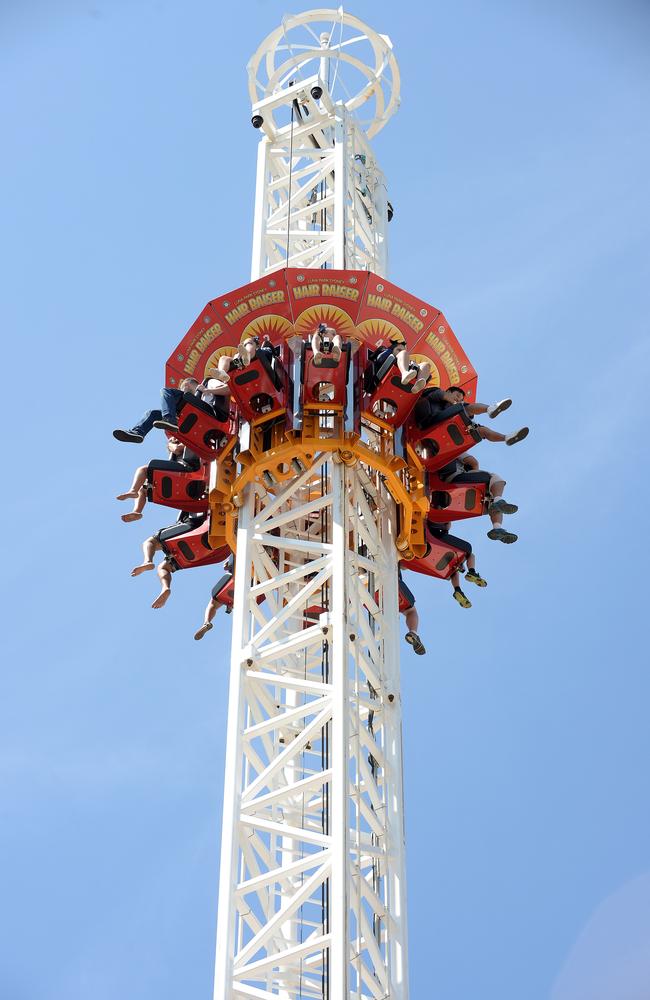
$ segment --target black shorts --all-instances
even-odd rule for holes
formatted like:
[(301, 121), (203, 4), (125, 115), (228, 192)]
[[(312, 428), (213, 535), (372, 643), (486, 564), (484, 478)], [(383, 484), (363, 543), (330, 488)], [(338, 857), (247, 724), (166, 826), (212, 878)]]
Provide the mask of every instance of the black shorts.
[(198, 458), (196, 464), (192, 463), (188, 463), (184, 461), (174, 460), (152, 460), (148, 466), (148, 474), (154, 471), (171, 472), (184, 472), (197, 471), (200, 467), (200, 461)]
[(493, 473), (481, 470), (480, 470), (461, 473), (449, 481), (449, 485), (460, 484), (484, 484), (488, 485), (492, 479)]
[(161, 544), (176, 537), (180, 536), (192, 530), (197, 526), (196, 522), (189, 521), (177, 522), (170, 526), (165, 527), (159, 530), (153, 537), (158, 540)]

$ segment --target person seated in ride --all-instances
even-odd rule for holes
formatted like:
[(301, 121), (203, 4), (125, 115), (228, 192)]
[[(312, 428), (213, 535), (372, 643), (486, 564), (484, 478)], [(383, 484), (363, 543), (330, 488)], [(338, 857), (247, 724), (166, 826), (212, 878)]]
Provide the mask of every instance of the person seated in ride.
[(501, 541), (508, 544), (513, 543), (519, 539), (517, 535), (503, 528), (503, 515), (517, 513), (518, 506), (507, 501), (502, 497), (507, 482), (498, 474), (479, 469), (478, 462), (475, 457), (469, 454), (465, 454), (450, 462), (436, 473), (443, 482), (452, 484), (485, 484), (488, 488), (491, 498), (488, 505), (487, 512), (493, 526), (487, 533), (489, 539)]
[(341, 335), (333, 328), (328, 326), (324, 323), (320, 323), (312, 336), (310, 341), (313, 354), (313, 363), (317, 366), (321, 365), (326, 353), (337, 363), (340, 359), (342, 354), (343, 342)]
[[(465, 391), (458, 386), (453, 386), (445, 390), (438, 387), (424, 390), (413, 411), (418, 428), (423, 430), (436, 425), (464, 411), (469, 417), (485, 413), (493, 419), (511, 406), (512, 400), (507, 398), (490, 405), (482, 403), (465, 403)], [(523, 440), (529, 433), (529, 427), (522, 427), (517, 431), (507, 435), (496, 432), (480, 424), (475, 424), (482, 439), (494, 442), (503, 442), (511, 446)]]
[(247, 367), (259, 354), (271, 363), (275, 355), (275, 351), (268, 335), (265, 335), (261, 343), (258, 337), (253, 335), (245, 338), (240, 344), (235, 355), (222, 355), (218, 362), (217, 371), (212, 373), (224, 382), (231, 381), (229, 372), (231, 367), (239, 369)]
[[(201, 640), (213, 627), (212, 623), (221, 602), (218, 601), (219, 594), (223, 592), (224, 587), (228, 584), (221, 581), (212, 588), (210, 599), (205, 610), (203, 623), (199, 628), (194, 635), (194, 640)], [(232, 554), (224, 564), (224, 571), (229, 575), (231, 580), (234, 574), (234, 557)]]
[[(469, 542), (449, 533), (451, 522), (436, 524), (428, 523), (428, 529), (433, 537), (450, 546), (460, 549), (466, 553), (466, 557), (462, 565), (466, 567), (465, 578), (480, 587), (487, 587), (487, 581), (480, 576), (476, 569), (476, 560)], [(471, 602), (460, 588), (460, 566), (452, 573), (450, 580), (453, 590), (453, 597), (462, 608), (471, 609)]]
[[(134, 568), (131, 573), (132, 578), (155, 568), (153, 559), (156, 552), (163, 550), (163, 543), (168, 540), (179, 536), (198, 528), (207, 518), (207, 513), (190, 513), (182, 511), (174, 524), (161, 529), (156, 533), (145, 540), (142, 547), (143, 553), (143, 562)], [(171, 584), (172, 574), (175, 570), (175, 565), (165, 556), (157, 568), (157, 574), (161, 584), (161, 592), (152, 604), (152, 608), (159, 609), (165, 605), (171, 593)]]
[[(121, 519), (126, 523), (132, 522), (141, 519), (146, 500), (146, 483), (150, 466), (142, 466), (136, 469), (134, 475), (132, 483), (128, 491), (117, 495), (116, 500), (125, 501), (131, 499), (135, 500), (134, 506), (131, 512), (121, 515)], [(183, 463), (184, 446), (174, 437), (169, 437), (167, 441), (167, 448), (171, 462)], [(182, 469), (187, 470), (184, 464)]]
[[(419, 621), (419, 617), (415, 605), (415, 597), (404, 582), (402, 576), (401, 569), (398, 565), (398, 583), (400, 602), (400, 610), (404, 614), (407, 631), (405, 635), (406, 642), (410, 644), (417, 655), (423, 655), (427, 652), (418, 633)], [(403, 602), (407, 607), (401, 607)]]
[(194, 393), (204, 404), (208, 405), (216, 418), (222, 421), (227, 420), (229, 411), (230, 388), (227, 384), (228, 379), (223, 378), (223, 373), (218, 369), (212, 369), (207, 372), (202, 382), (198, 384)]
[(388, 359), (392, 356), (401, 374), (401, 385), (413, 384), (411, 392), (416, 393), (423, 391), (431, 373), (431, 366), (429, 362), (416, 363), (412, 361), (405, 341), (395, 340), (391, 345), (379, 350), (372, 362), (375, 375), (377, 375)]
[(113, 431), (113, 435), (118, 441), (134, 443), (141, 443), (153, 427), (174, 431), (178, 431), (177, 414), (178, 405), (182, 402), (184, 393), (194, 393), (198, 386), (198, 379), (189, 377), (181, 380), (177, 388), (164, 386), (161, 390), (162, 403), (161, 408), (146, 411), (142, 418), (129, 430), (117, 429)]

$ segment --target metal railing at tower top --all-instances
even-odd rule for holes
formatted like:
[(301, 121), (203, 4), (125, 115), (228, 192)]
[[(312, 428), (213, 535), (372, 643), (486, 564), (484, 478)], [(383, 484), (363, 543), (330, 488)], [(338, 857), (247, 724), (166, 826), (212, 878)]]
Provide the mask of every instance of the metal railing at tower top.
[(333, 11), (319, 10), (286, 17), (259, 47), (248, 66), (253, 125), (263, 133), (258, 152), (251, 278), (256, 278), (285, 266), (370, 270), (385, 277), (388, 272), (387, 226), (392, 212), (388, 201), (386, 182), (369, 141), (379, 131), (399, 106), (399, 73), (389, 37), (377, 33), (341, 8)]

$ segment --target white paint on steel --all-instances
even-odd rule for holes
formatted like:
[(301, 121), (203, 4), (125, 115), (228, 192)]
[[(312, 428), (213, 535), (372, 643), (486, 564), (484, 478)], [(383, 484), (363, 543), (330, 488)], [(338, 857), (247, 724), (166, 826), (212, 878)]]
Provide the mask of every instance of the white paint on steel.
[[(214, 995), (215, 1000), (362, 1000), (408, 1000), (397, 570), (394, 502), (373, 470), (340, 464), (330, 452), (316, 452), (311, 469), (275, 487), (248, 486), (239, 514)], [(387, 274), (387, 186), (368, 142), (399, 104), (399, 74), (390, 41), (340, 9), (291, 16), (261, 44), (249, 67), (253, 112), (264, 118), (258, 155), (252, 278), (286, 266), (368, 269)], [(373, 105), (366, 122), (357, 117), (359, 107)]]

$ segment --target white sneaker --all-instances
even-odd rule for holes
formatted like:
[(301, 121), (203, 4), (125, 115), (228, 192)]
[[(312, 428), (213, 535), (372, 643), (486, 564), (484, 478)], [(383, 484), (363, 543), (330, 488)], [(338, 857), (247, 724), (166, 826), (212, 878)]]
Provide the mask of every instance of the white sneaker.
[(506, 398), (498, 402), (490, 405), (487, 409), (487, 414), (490, 418), (494, 418), (506, 410), (512, 405), (512, 398)]
[(506, 445), (511, 446), (525, 439), (528, 435), (529, 431), (529, 427), (523, 427), (517, 431), (510, 434), (506, 436), (505, 441)]
[(412, 368), (407, 371), (401, 378), (401, 384), (406, 385), (413, 381), (418, 376), (418, 369)]

